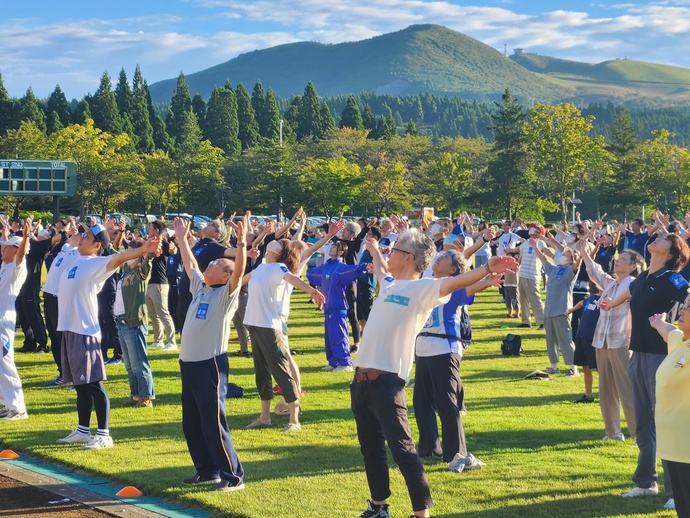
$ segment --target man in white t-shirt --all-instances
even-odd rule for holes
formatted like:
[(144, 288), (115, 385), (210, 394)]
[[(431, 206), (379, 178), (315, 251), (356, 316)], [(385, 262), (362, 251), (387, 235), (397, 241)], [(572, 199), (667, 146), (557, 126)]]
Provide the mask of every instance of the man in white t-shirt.
[(414, 356), (415, 340), (434, 307), (449, 300), (450, 293), (480, 280), (487, 274), (517, 267), (516, 261), (508, 257), (492, 257), (485, 266), (454, 277), (442, 279), (420, 279), (422, 272), (427, 269), (436, 252), (432, 239), (417, 231), (413, 230), (402, 233), (390, 251), (388, 266), (386, 265), (374, 240), (367, 239), (366, 246), (373, 259), (373, 271), (380, 285), (380, 292), (373, 305), (358, 355), (354, 363), (356, 370), (354, 380), (350, 386), (351, 402), (371, 496), (367, 509), (359, 518), (389, 518), (387, 499), (390, 495), (388, 464), (384, 444), (385, 439), (406, 481), (415, 516), (428, 517), (432, 502), (428, 481), (411, 436), (406, 407), (405, 385), (409, 380)]
[[(108, 231), (103, 225), (95, 225), (83, 231), (77, 248), (79, 255), (62, 272), (57, 290), (58, 304), (58, 320), (57, 331), (62, 332), (62, 374), (64, 382), (73, 384), (77, 393), (78, 427), (67, 436), (57, 440), (57, 444), (85, 443), (82, 449), (88, 450), (109, 448), (114, 445), (108, 427), (110, 404), (103, 382), (106, 378), (105, 369), (101, 347), (101, 330), (98, 318), (98, 295), (107, 279), (124, 263), (149, 253), (156, 253), (159, 247), (159, 241), (152, 237), (145, 246), (130, 249), (121, 253), (100, 257), (110, 242)], [(96, 436), (90, 436), (90, 421), (92, 409), (96, 412), (98, 427)]]
[[(542, 265), (538, 258), (533, 245), (530, 241), (526, 241), (520, 247), (519, 261), (520, 265), (518, 283), (519, 304), (522, 322), (519, 327), (526, 328), (531, 327), (530, 314), (531, 309), (539, 329), (543, 329), (543, 315), (544, 309), (539, 287)], [(541, 239), (547, 233), (542, 226), (532, 226), (529, 230), (529, 236), (535, 238), (540, 251), (549, 257), (553, 258), (553, 254)]]
[(14, 362), (14, 339), (16, 323), (16, 312), (15, 305), (18, 294), (27, 276), (27, 269), (24, 261), (29, 245), (29, 237), (31, 232), (32, 216), (25, 218), (22, 238), (16, 235), (9, 238), (9, 229), (7, 225), (3, 227), (1, 260), (0, 271), (0, 419), (9, 420), (28, 419), (21, 381)]

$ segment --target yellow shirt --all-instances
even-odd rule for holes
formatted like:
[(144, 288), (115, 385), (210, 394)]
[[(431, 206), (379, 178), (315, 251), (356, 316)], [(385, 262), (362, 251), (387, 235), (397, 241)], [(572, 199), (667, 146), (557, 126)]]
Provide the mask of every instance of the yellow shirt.
[(668, 337), (668, 355), (658, 368), (656, 375), (656, 404), (655, 415), (657, 438), (657, 456), (661, 459), (690, 464), (690, 341), (683, 341), (683, 333), (679, 330), (673, 330)]

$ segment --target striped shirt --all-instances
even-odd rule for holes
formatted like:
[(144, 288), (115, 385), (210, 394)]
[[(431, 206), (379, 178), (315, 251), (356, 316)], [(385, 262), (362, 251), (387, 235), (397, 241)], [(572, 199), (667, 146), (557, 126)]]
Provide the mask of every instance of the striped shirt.
[[(605, 342), (608, 349), (628, 347), (630, 343), (632, 324), (629, 301), (626, 302), (608, 311), (601, 311), (592, 342), (593, 347), (601, 349)], [(587, 263), (587, 271), (591, 279), (604, 290), (599, 300), (607, 298), (614, 300), (617, 296), (625, 291), (636, 278), (628, 275), (619, 285), (614, 277), (604, 272), (598, 263)]]

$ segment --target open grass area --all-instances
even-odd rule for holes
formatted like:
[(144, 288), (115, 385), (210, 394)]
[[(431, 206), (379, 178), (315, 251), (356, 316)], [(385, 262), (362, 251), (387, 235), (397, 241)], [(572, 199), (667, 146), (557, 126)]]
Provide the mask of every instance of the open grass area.
[[(260, 403), (254, 384), (251, 359), (231, 357), (231, 380), (247, 389), (244, 399), (228, 400), (228, 419), (234, 442), (246, 472), (246, 490), (228, 494), (213, 494), (203, 489), (181, 486), (181, 479), (194, 473), (181, 428), (180, 385), (176, 353), (153, 350), (151, 355), (157, 394), (154, 408), (121, 408), (129, 392), (124, 366), (109, 366), (106, 385), (112, 401), (111, 431), (116, 447), (100, 451), (80, 451), (77, 446), (57, 446), (54, 441), (76, 427), (76, 393), (65, 388), (49, 389), (44, 385), (56, 375), (51, 355), (17, 354), (17, 364), (23, 379), (30, 420), (12, 422), (0, 421), (0, 445), (109, 478), (124, 485), (134, 485), (149, 495), (177, 501), (187, 506), (207, 509), (215, 516), (242, 517), (357, 517), (364, 509), (369, 495), (350, 408), (348, 385), (351, 374), (322, 373), (319, 368), (324, 365), (322, 315), (301, 293), (294, 293), (290, 326), (291, 342), (302, 370), (304, 388), (302, 432), (286, 435), (279, 432), (287, 417), (272, 417), (276, 426), (262, 430), (243, 429), (258, 414)], [(520, 321), (504, 319), (505, 309), (495, 289), (477, 296), (477, 302), (470, 310), (476, 338), (461, 365), (468, 413), (464, 419), (469, 451), (489, 465), (483, 470), (454, 474), (439, 460), (425, 462), (435, 503), (433, 517), (533, 517), (676, 516), (660, 509), (666, 498), (624, 499), (619, 495), (630, 488), (637, 452), (630, 439), (625, 443), (603, 443), (604, 431), (598, 404), (576, 405), (571, 402), (582, 394), (582, 378), (559, 377), (548, 382), (522, 380), (529, 371), (547, 366), (543, 331), (528, 328), (523, 334), (523, 357), (502, 357), (499, 342)], [(404, 482), (397, 468), (391, 469), (391, 515), (397, 518), (412, 514)], [(408, 390), (410, 408), (413, 393)], [(413, 417), (413, 436), (417, 433)]]

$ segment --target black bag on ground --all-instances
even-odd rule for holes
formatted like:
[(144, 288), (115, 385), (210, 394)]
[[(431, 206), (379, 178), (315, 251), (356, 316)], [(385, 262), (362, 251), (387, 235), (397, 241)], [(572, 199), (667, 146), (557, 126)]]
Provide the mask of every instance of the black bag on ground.
[(520, 335), (512, 334), (508, 334), (502, 342), (501, 347), (501, 351), (503, 355), (512, 356), (518, 356), (522, 353), (522, 349), (521, 344), (522, 339)]

